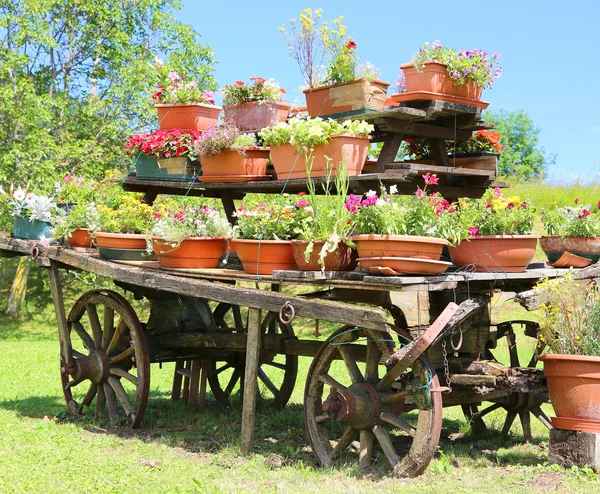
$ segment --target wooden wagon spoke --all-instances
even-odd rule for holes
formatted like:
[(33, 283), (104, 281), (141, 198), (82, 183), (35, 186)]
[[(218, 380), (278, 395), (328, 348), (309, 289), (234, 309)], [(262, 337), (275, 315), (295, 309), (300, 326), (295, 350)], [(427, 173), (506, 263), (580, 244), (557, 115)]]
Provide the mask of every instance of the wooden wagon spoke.
[(113, 336), (114, 332), (114, 309), (105, 305), (104, 309), (103, 322), (103, 332), (101, 345), (102, 349), (106, 350)]
[(371, 457), (372, 457), (374, 441), (375, 437), (373, 431), (366, 429), (360, 430), (359, 468), (363, 469), (371, 467)]
[(86, 310), (90, 324), (91, 329), (94, 343), (96, 348), (101, 348), (102, 340), (102, 329), (97, 311), (96, 305), (90, 303), (86, 305)]
[(106, 397), (103, 385), (101, 383), (97, 388), (97, 394), (95, 410), (95, 419), (98, 420), (103, 416), (106, 404)]
[(258, 371), (258, 376), (260, 379), (271, 392), (275, 397), (279, 391), (276, 387), (263, 370), (259, 366)]
[(541, 342), (538, 342), (535, 350), (528, 364), (528, 367), (535, 368), (537, 365), (539, 359), (539, 355), (542, 354), (542, 353), (546, 346), (546, 344)]
[(336, 455), (346, 450), (354, 440), (359, 431), (348, 426), (345, 430), (342, 436), (336, 445), (332, 450), (329, 455), (330, 460), (334, 459)]
[(504, 435), (508, 435), (510, 429), (517, 415), (517, 413), (516, 412), (508, 411), (502, 431), (503, 436)]
[(552, 429), (553, 427), (551, 422), (549, 418), (548, 417), (539, 406), (537, 406), (533, 408), (532, 407), (531, 411), (548, 429)]
[(266, 362), (262, 365), (268, 365), (284, 371), (286, 370), (286, 365), (282, 363), (271, 361), (267, 361), (269, 362)]
[(224, 394), (227, 396), (229, 396), (233, 390), (233, 389), (240, 378), (241, 373), (239, 369), (235, 369), (226, 388), (225, 387)]
[(367, 345), (367, 351), (365, 373), (366, 381), (371, 384), (376, 384), (378, 380), (378, 375), (379, 361), (381, 357), (381, 352), (375, 341), (369, 341)]
[(472, 417), (473, 419), (477, 419), (481, 418), (495, 410), (504, 406), (500, 403), (494, 403), (485, 409), (475, 413), (473, 413)]
[(86, 358), (87, 356), (80, 352), (76, 350), (72, 350), (73, 354), (74, 357), (79, 358)]
[(125, 322), (123, 318), (120, 318), (119, 322), (106, 350), (106, 353), (109, 355), (115, 350), (127, 328), (127, 324)]
[(342, 384), (332, 377), (327, 374), (321, 374), (318, 376), (318, 380), (330, 386), (331, 387), (335, 387), (343, 391), (347, 390), (347, 387)]
[(116, 364), (125, 360), (133, 356), (135, 352), (135, 348), (134, 347), (130, 347), (118, 355), (109, 358), (109, 363), (112, 365)]
[(352, 381), (352, 383), (364, 383), (365, 381), (363, 376), (356, 362), (349, 352), (344, 346), (341, 345), (337, 347), (339, 352), (342, 357)]
[(416, 428), (410, 424), (404, 419), (391, 413), (387, 412), (382, 412), (380, 415), (380, 419), (398, 428), (412, 437), (414, 437), (416, 433)]
[(401, 391), (396, 393), (392, 393), (381, 396), (381, 404), (387, 404), (405, 400), (413, 395), (412, 391), (408, 391), (404, 390), (406, 391)]
[(387, 427), (381, 425), (377, 425), (373, 428), (373, 432), (379, 443), (391, 466), (393, 468), (398, 464), (399, 460), (398, 456), (392, 443)]
[(74, 330), (81, 340), (86, 349), (91, 352), (91, 351), (95, 350), (95, 345), (93, 340), (79, 321), (72, 321), (72, 329)]
[(532, 436), (530, 420), (531, 415), (530, 415), (529, 411), (525, 411), (520, 413), (519, 414), (523, 430), (524, 442), (528, 443), (532, 442)]
[(111, 425), (116, 425), (118, 422), (118, 407), (116, 395), (113, 389), (108, 383), (104, 383), (103, 387), (105, 395), (106, 403), (109, 415), (109, 418)]
[(316, 423), (321, 424), (325, 423), (331, 420), (331, 417), (327, 414), (323, 414), (315, 417), (315, 421)]
[(136, 386), (138, 386), (139, 382), (139, 379), (135, 376), (121, 368), (117, 367), (114, 367), (110, 369), (110, 374), (116, 376), (121, 377), (126, 379)]
[(222, 366), (214, 371), (214, 374), (218, 374), (217, 375), (234, 366), (230, 363), (227, 363)]
[(122, 406), (125, 411), (126, 415), (134, 419), (136, 412), (136, 408), (132, 404), (127, 393), (119, 379), (115, 377), (109, 377), (108, 382), (110, 386), (113, 390)]
[(510, 363), (511, 367), (520, 367), (520, 363), (517, 346), (516, 341), (516, 337), (512, 327), (507, 335), (507, 339), (509, 348)]
[(91, 384), (87, 392), (80, 405), (79, 406), (79, 413), (81, 413), (82, 409), (90, 405), (97, 393), (97, 391), (98, 385), (95, 383), (91, 383)]

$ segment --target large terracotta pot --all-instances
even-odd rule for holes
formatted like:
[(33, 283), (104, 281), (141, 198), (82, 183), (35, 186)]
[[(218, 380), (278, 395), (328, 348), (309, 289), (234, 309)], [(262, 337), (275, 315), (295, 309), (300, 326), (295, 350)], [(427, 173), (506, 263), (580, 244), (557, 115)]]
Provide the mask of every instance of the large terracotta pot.
[(406, 92), (422, 91), (438, 93), (471, 99), (480, 101), (483, 88), (472, 81), (470, 81), (463, 85), (454, 85), (453, 79), (448, 76), (446, 64), (435, 62), (427, 62), (420, 73), (414, 67), (412, 63), (403, 64), (399, 67), (404, 71)]
[(76, 228), (67, 239), (68, 244), (74, 247), (83, 247), (88, 248), (93, 247), (91, 232), (91, 230), (87, 228)]
[(273, 270), (292, 270), (297, 269), (293, 254), (291, 241), (232, 239), (237, 254), (242, 263), (244, 272), (250, 274), (271, 275)]
[(448, 240), (430, 237), (403, 235), (395, 235), (363, 234), (353, 236), (352, 239), (356, 244), (359, 258), (377, 257), (390, 257), (413, 258), (432, 260), (438, 261), (441, 258), (443, 247), (448, 245)]
[(216, 124), (222, 108), (219, 106), (200, 103), (194, 103), (190, 104), (158, 104), (154, 106), (157, 110), (160, 129), (168, 129), (175, 128), (204, 130)]
[(98, 247), (117, 249), (129, 249), (146, 250), (146, 236), (142, 234), (121, 234), (98, 232), (94, 232), (94, 241)]
[(564, 237), (556, 236), (542, 236), (540, 239), (540, 246), (544, 251), (550, 263), (554, 263), (566, 252), (589, 259), (593, 262), (597, 262), (600, 258), (600, 237), (578, 237), (568, 236)]
[(311, 178), (326, 176), (327, 160), (325, 156), (330, 157), (331, 165), (336, 166), (345, 160), (347, 169), (350, 176), (355, 176), (360, 174), (367, 158), (370, 136), (360, 136), (349, 134), (334, 134), (328, 143), (316, 145), (311, 155), (301, 151), (291, 144), (270, 147), (271, 157), (278, 179), (282, 180), (300, 178), (306, 178), (307, 160), (311, 166)]
[(237, 128), (243, 131), (258, 130), (275, 125), (280, 122), (286, 121), (290, 112), (292, 105), (288, 103), (272, 101), (266, 102), (260, 102), (256, 101), (233, 105), (227, 105), (223, 107), (225, 121), (233, 123)]
[(556, 354), (546, 354), (539, 357), (544, 363), (544, 374), (547, 379), (549, 393), (552, 405), (557, 417), (552, 418), (553, 425), (560, 429), (600, 432), (600, 357)]
[(343, 113), (357, 113), (364, 110), (379, 111), (385, 107), (386, 96), (389, 83), (377, 80), (369, 81), (366, 77), (349, 82), (330, 85), (304, 90), (309, 116), (314, 117), (331, 115)]
[(477, 272), (524, 272), (528, 264), (533, 260), (539, 236), (535, 235), (507, 235), (491, 236), (482, 235), (460, 242), (456, 247), (449, 247), (449, 254), (454, 265), (458, 267), (473, 265)]
[(173, 268), (187, 268), (191, 269), (202, 268), (216, 268), (220, 259), (227, 250), (228, 240), (224, 237), (217, 237), (213, 238), (186, 238), (178, 246), (159, 238), (153, 239), (153, 246), (155, 254), (158, 256), (161, 266)]
[(236, 149), (228, 149), (210, 158), (202, 158), (201, 162), (204, 177), (228, 175), (234, 176), (247, 175), (263, 176), (266, 175), (270, 152), (268, 148), (254, 147), (247, 147)]
[(319, 264), (319, 260), (320, 252), (325, 242), (323, 241), (315, 241), (313, 248), (308, 261), (306, 261), (305, 252), (309, 242), (301, 240), (292, 240), (293, 255), (298, 269), (305, 271), (319, 271), (323, 269), (327, 271), (349, 271), (355, 269), (357, 265), (357, 250), (340, 241), (335, 251), (327, 253), (324, 259), (324, 265)]

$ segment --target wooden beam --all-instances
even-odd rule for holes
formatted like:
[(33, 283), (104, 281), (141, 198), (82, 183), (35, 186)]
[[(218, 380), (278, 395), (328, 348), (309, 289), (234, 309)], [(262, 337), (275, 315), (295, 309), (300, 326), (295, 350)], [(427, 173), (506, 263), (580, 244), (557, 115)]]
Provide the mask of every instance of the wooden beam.
[(48, 270), (50, 290), (55, 310), (58, 327), (61, 355), (65, 361), (65, 365), (70, 369), (74, 367), (73, 355), (71, 341), (67, 324), (67, 319), (65, 311), (63, 294), (61, 281), (57, 263), (52, 262)]
[(255, 413), (257, 390), (257, 377), (259, 365), (259, 357), (261, 336), (261, 310), (250, 308), (248, 316), (248, 338), (247, 345), (245, 369), (244, 392), (241, 433), (242, 439), (241, 448), (241, 452), (245, 454), (249, 453), (252, 447), (254, 435)]
[(494, 171), (466, 168), (459, 168), (451, 166), (447, 167), (411, 162), (412, 163), (395, 162), (387, 165), (386, 169), (386, 173), (392, 173), (395, 171), (405, 171), (414, 172), (415, 174), (422, 173), (434, 173), (440, 175), (448, 175), (470, 177), (484, 177), (494, 179), (496, 175)]
[(454, 127), (448, 127), (412, 121), (402, 121), (391, 119), (382, 119), (375, 119), (375, 124), (381, 130), (388, 132), (399, 133), (413, 136), (444, 139), (449, 140), (457, 139), (462, 141), (467, 140), (472, 136), (472, 131), (468, 130), (454, 129)]
[(431, 149), (434, 160), (436, 166), (446, 167), (450, 167), (447, 151), (446, 153), (445, 142), (443, 139), (429, 139)]
[(385, 170), (386, 164), (394, 161), (398, 152), (400, 146), (404, 138), (403, 134), (397, 133), (389, 134), (384, 143), (381, 150), (374, 169), (377, 172), (381, 172)]

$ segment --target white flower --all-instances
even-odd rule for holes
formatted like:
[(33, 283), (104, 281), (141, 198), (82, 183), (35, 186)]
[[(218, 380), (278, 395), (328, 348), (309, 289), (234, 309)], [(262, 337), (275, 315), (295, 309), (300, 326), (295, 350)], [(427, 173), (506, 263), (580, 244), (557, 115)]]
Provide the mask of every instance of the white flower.
[(396, 194), (398, 192), (398, 188), (395, 184), (390, 187), (390, 194)]
[(378, 198), (375, 205), (380, 207), (388, 205), (388, 204), (384, 199), (380, 198)]
[(372, 190), (369, 190), (366, 194), (367, 197), (372, 197), (377, 195), (376, 191)]
[(155, 57), (154, 61), (156, 66), (158, 67), (162, 67), (164, 64), (164, 63), (160, 58), (156, 57)]
[(22, 201), (25, 197), (25, 193), (20, 186), (19, 186), (17, 190), (15, 191), (13, 196), (16, 201)]

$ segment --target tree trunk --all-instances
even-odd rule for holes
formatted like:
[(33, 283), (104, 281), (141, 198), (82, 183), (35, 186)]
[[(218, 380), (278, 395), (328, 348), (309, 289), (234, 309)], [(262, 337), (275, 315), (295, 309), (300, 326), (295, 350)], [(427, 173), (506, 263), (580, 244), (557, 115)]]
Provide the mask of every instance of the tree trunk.
[(8, 300), (7, 309), (7, 315), (12, 318), (17, 318), (20, 309), (25, 299), (27, 287), (27, 282), (30, 269), (30, 260), (26, 257), (21, 257), (17, 269)]

